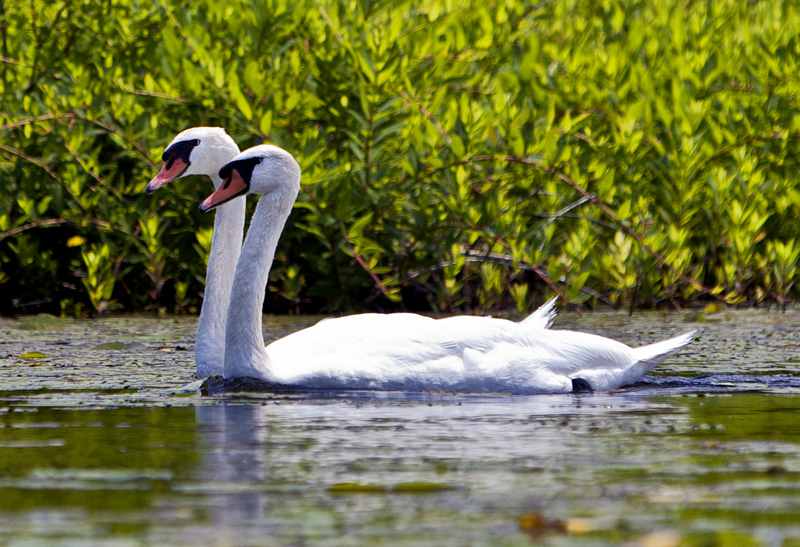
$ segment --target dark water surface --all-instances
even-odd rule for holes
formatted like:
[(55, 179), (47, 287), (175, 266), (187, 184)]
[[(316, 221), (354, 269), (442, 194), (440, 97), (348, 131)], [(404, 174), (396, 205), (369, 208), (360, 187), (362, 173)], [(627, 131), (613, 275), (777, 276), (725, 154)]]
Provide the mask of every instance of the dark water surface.
[[(710, 315), (706, 323), (682, 323), (680, 315), (603, 313), (582, 317), (565, 313), (556, 326), (602, 334), (636, 345), (697, 328), (698, 340), (637, 385), (612, 393), (524, 396), (360, 392), (208, 395), (193, 378), (193, 319), (115, 318), (93, 321), (0, 320), (0, 545), (468, 545), (799, 546), (800, 534), (800, 314), (748, 310)], [(314, 317), (267, 323), (271, 338), (313, 322)]]

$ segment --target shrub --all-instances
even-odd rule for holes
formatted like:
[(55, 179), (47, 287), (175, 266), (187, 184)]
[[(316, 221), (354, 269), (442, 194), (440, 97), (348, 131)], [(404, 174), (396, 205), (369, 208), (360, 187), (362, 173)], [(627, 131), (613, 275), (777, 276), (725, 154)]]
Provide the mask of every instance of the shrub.
[(791, 4), (654, 0), (484, 3), (446, 0), (384, 2), (283, 0), (162, 2), (34, 0), (3, 5), (0, 147), (4, 207), (0, 211), (0, 304), (5, 312), (41, 309), (43, 301), (66, 311), (112, 303), (125, 309), (196, 310), (202, 293), (210, 216), (200, 216), (195, 205), (211, 190), (208, 181), (190, 178), (147, 198), (142, 192), (164, 147), (179, 130), (198, 125), (223, 125), (243, 148), (269, 140), (295, 153), (303, 170), (303, 189), (276, 256), (268, 309), (312, 312), (346, 308), (459, 310), (512, 308), (527, 312), (537, 293), (555, 291), (574, 304), (654, 305), (717, 298), (730, 303), (789, 302), (796, 296), (798, 182), (798, 14)]

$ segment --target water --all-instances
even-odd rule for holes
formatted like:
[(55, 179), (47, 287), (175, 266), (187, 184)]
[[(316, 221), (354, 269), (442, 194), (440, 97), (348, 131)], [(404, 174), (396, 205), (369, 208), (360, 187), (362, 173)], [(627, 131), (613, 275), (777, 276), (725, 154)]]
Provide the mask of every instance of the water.
[[(538, 396), (501, 396), (359, 392), (208, 395), (195, 383), (191, 350), (195, 321), (188, 319), (128, 318), (49, 324), (0, 320), (0, 545), (66, 544), (155, 545), (496, 545), (800, 546), (800, 378), (798, 374), (800, 313), (746, 311), (713, 315), (703, 324), (684, 324), (678, 315), (602, 313), (584, 317), (565, 313), (556, 326), (604, 334), (636, 345), (697, 328), (700, 337), (689, 349), (658, 368), (644, 383), (611, 393)], [(268, 321), (270, 334), (289, 332), (314, 320), (302, 318), (287, 322)]]

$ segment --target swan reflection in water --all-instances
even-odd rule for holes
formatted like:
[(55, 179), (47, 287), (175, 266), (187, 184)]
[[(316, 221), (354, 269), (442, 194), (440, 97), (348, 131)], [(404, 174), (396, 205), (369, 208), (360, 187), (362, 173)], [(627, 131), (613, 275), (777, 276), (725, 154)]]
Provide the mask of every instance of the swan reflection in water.
[[(466, 511), (481, 514), (498, 504), (513, 513), (564, 493), (570, 482), (584, 475), (590, 480), (606, 465), (626, 465), (626, 456), (640, 465), (646, 445), (620, 458), (620, 444), (593, 441), (597, 429), (616, 431), (622, 444), (631, 443), (630, 427), (652, 419), (655, 412), (671, 423), (685, 419), (673, 407), (636, 394), (500, 396), (341, 392), (301, 399), (239, 398), (211, 406), (197, 406), (196, 414), (199, 425), (202, 461), (197, 488), (205, 494), (209, 519), (224, 538), (231, 534), (277, 534), (285, 539), (323, 519), (335, 526), (360, 528), (380, 518), (406, 519)], [(335, 495), (335, 485), (362, 485), (378, 491), (370, 495)], [(407, 485), (433, 485), (430, 495), (402, 495), (397, 488)]]
[(242, 405), (238, 404), (196, 406), (196, 415), (199, 426), (202, 458), (201, 482), (200, 488), (210, 496), (214, 524), (231, 524), (235, 521), (259, 517), (267, 511), (268, 499), (264, 492), (256, 487), (269, 481), (270, 473), (270, 453), (266, 446), (268, 436), (267, 409), (257, 404)]

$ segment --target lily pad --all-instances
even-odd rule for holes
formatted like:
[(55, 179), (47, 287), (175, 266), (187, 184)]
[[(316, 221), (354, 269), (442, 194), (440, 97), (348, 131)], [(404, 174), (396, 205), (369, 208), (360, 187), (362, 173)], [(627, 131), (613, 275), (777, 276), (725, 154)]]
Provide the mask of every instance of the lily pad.
[(387, 488), (381, 485), (353, 483), (339, 483), (333, 485), (328, 488), (329, 493), (334, 494), (372, 493), (383, 493), (387, 492)]
[(433, 493), (452, 490), (455, 488), (450, 485), (438, 483), (434, 483), (419, 481), (414, 482), (409, 482), (397, 484), (392, 490), (393, 492), (402, 493)]
[(392, 487), (387, 487), (380, 485), (372, 484), (350, 483), (340, 483), (332, 485), (328, 489), (329, 493), (334, 494), (376, 493), (398, 493), (425, 494), (451, 490), (455, 487), (449, 485), (437, 483), (432, 483), (421, 481), (400, 483)]
[(39, 352), (28, 352), (23, 354), (22, 354), (18, 357), (25, 359), (39, 359), (44, 358), (47, 356), (43, 353)]
[(144, 344), (137, 342), (132, 342), (128, 343), (122, 342), (106, 342), (93, 347), (92, 350), (138, 350), (143, 348)]
[(62, 328), (63, 324), (63, 321), (57, 317), (49, 314), (39, 314), (37, 315), (20, 319), (17, 325), (17, 329), (28, 330), (52, 330)]

